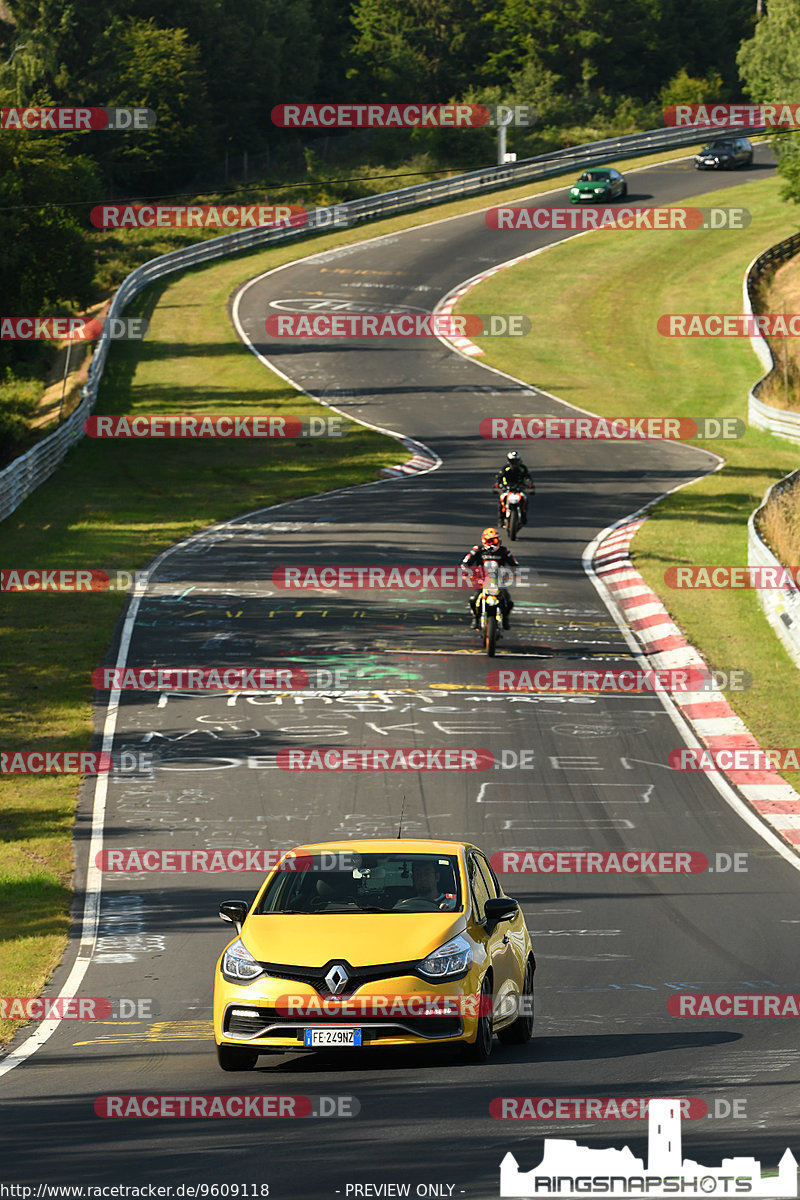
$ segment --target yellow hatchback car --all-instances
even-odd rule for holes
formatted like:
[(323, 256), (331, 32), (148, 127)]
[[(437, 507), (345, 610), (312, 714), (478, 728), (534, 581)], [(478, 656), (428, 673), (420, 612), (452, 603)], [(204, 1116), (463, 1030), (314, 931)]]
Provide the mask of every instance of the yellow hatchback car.
[(312, 844), (288, 851), (266, 878), (253, 903), (232, 899), (220, 904), (220, 918), (237, 926), (237, 936), (228, 944), (217, 963), (214, 992), (214, 1031), (220, 1067), (227, 1071), (252, 1069), (260, 1054), (339, 1048), (461, 1044), (468, 1059), (480, 1062), (489, 1058), (494, 1032), (505, 1043), (524, 1044), (532, 1038), (535, 959), (530, 937), (517, 901), (506, 897), (485, 855), (472, 844), (451, 841), (387, 839)]

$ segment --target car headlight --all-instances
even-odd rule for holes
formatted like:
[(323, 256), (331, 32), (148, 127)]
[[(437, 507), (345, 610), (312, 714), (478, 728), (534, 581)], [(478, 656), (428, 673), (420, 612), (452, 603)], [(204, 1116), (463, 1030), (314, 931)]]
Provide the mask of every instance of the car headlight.
[(249, 982), (263, 974), (263, 968), (252, 956), (239, 938), (228, 947), (223, 956), (222, 963), (222, 973), (226, 980), (236, 982)]
[(432, 979), (443, 979), (465, 974), (472, 963), (472, 951), (469, 943), (463, 936), (458, 935), (430, 955), (418, 965), (418, 970), (423, 974)]

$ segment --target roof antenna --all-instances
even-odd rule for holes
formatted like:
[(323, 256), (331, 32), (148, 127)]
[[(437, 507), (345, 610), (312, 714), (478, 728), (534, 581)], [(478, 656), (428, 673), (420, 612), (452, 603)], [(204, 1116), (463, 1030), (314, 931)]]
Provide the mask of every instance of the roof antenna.
[(405, 796), (403, 795), (401, 808), (400, 821), (398, 829), (398, 839), (402, 838), (402, 825), (404, 813)]

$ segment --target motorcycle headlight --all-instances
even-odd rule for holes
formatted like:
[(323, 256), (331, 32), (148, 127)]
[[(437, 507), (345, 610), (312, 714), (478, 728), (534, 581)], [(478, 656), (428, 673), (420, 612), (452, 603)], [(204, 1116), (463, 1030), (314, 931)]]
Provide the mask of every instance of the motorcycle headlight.
[(472, 951), (469, 943), (463, 936), (458, 935), (435, 951), (419, 964), (417, 969), (424, 975), (432, 979), (439, 980), (460, 976), (466, 973), (472, 962)]
[(222, 963), (222, 973), (225, 979), (232, 982), (249, 982), (263, 974), (263, 968), (252, 956), (239, 938), (228, 947), (223, 956)]

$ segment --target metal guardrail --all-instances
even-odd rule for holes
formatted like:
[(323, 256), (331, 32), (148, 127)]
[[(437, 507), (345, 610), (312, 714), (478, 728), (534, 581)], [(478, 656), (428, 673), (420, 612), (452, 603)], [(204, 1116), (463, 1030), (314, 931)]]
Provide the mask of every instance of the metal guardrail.
[[(337, 224), (340, 228), (502, 188), (548, 178), (588, 164), (619, 160), (662, 150), (689, 147), (726, 131), (668, 127), (560, 150), (517, 162), (470, 172), (344, 203), (336, 208), (345, 218)], [(109, 339), (102, 336), (93, 355), (79, 405), (61, 426), (0, 472), (0, 521), (10, 515), (29, 494), (53, 473), (71, 446), (83, 437), (83, 423), (93, 410), (108, 353)], [(266, 228), (239, 231), (155, 258), (129, 274), (114, 295), (107, 318), (120, 317), (126, 305), (149, 284), (171, 273), (235, 254), (282, 243), (312, 232), (330, 232), (329, 210), (313, 210), (306, 225), (298, 228)], [(760, 127), (734, 131), (739, 135), (762, 131)]]
[[(792, 586), (787, 588), (773, 589), (756, 588), (758, 601), (767, 619), (780, 639), (796, 666), (800, 669), (800, 589)], [(760, 537), (756, 525), (758, 517), (776, 490), (780, 491), (794, 482), (800, 476), (800, 472), (795, 471), (771, 486), (765, 495), (760, 507), (753, 512), (748, 521), (748, 566), (783, 568), (778, 560)]]
[[(796, 443), (800, 443), (800, 411), (781, 409), (759, 400), (759, 392), (775, 368), (775, 361), (769, 343), (759, 334), (751, 337), (751, 345), (761, 361), (765, 374), (753, 385), (748, 394), (748, 420), (751, 425)], [(756, 257), (745, 272), (743, 288), (743, 301), (745, 314), (753, 315), (757, 284), (761, 277), (776, 264), (781, 264), (800, 252), (800, 233), (795, 233)]]

